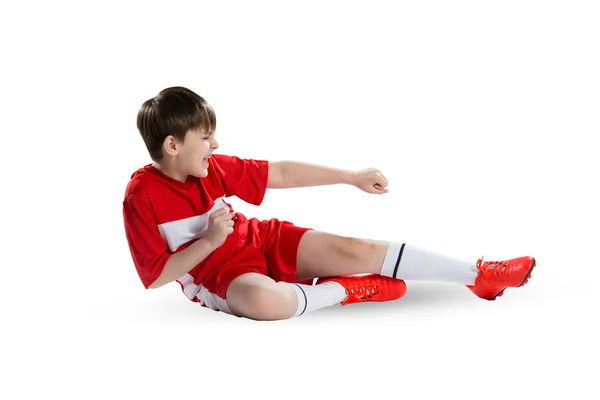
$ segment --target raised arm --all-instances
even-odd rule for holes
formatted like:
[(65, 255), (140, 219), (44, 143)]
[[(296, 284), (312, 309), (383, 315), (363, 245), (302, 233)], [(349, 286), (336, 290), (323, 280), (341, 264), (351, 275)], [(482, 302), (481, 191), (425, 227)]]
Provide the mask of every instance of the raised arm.
[(372, 168), (359, 171), (354, 171), (329, 167), (302, 162), (290, 161), (279, 161), (277, 162), (269, 162), (269, 171), (267, 184), (267, 188), (293, 188), (340, 184), (347, 184), (352, 185), (366, 192), (376, 194), (388, 193), (385, 188), (388, 184), (387, 180), (378, 169)]

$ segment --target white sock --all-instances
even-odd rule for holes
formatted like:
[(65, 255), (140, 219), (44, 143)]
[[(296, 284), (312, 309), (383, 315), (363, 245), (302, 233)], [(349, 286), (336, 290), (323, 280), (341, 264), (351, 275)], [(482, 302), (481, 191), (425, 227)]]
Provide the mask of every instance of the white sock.
[(295, 290), (298, 300), (298, 309), (292, 317), (296, 317), (315, 310), (341, 303), (348, 295), (344, 287), (340, 284), (336, 282), (326, 282), (314, 286), (304, 285), (306, 284), (291, 283), (291, 285)]
[(386, 276), (404, 280), (417, 280), (440, 281), (469, 285), (473, 285), (478, 273), (475, 262), (456, 259), (424, 249), (402, 243), (390, 242), (388, 248), (382, 267), (380, 274)]

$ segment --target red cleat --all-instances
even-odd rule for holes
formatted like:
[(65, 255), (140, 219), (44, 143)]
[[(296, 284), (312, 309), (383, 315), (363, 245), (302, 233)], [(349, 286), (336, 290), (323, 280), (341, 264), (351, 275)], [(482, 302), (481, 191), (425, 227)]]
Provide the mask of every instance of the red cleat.
[(364, 302), (382, 302), (399, 299), (405, 295), (406, 291), (406, 285), (404, 281), (380, 275), (372, 274), (367, 275), (342, 277), (319, 278), (315, 284), (319, 284), (331, 281), (337, 282), (345, 288), (348, 294), (346, 298), (341, 304), (342, 306), (353, 303)]
[(535, 259), (529, 256), (503, 261), (489, 261), (483, 262), (483, 257), (477, 261), (477, 269), (480, 271), (473, 286), (466, 285), (471, 291), (481, 298), (489, 300), (494, 300), (503, 294), (504, 290), (508, 287), (520, 287), (525, 285), (528, 281), (532, 271), (536, 264)]

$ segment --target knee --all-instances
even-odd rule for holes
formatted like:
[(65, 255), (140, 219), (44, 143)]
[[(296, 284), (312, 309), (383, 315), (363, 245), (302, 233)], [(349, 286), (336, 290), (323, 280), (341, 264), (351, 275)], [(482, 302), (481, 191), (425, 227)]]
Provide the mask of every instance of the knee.
[(273, 282), (267, 286), (257, 286), (250, 291), (247, 297), (247, 317), (259, 320), (273, 320), (286, 319), (290, 317), (294, 314), (295, 310), (294, 302), (297, 301), (294, 294), (293, 290), (285, 290), (291, 288), (282, 286), (287, 284)]
[(256, 320), (277, 320), (290, 318), (294, 313), (296, 309), (296, 297), (294, 291), (285, 284), (272, 281), (250, 284), (236, 290), (236, 286), (232, 285), (234, 290), (228, 290), (227, 295), (227, 302), (230, 309), (235, 315)]

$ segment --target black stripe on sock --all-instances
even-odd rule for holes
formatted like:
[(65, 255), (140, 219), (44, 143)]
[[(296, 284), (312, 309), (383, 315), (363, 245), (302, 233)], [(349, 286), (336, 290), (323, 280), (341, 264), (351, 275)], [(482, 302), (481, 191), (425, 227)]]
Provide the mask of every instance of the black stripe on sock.
[(299, 316), (303, 315), (307, 307), (307, 298), (305, 293), (303, 289), (299, 285), (294, 283), (302, 292), (305, 300), (305, 303), (303, 311), (297, 316)]
[(398, 258), (396, 262), (393, 274), (393, 278), (396, 279), (398, 269), (402, 256), (405, 245), (405, 243), (403, 243), (400, 250)]

